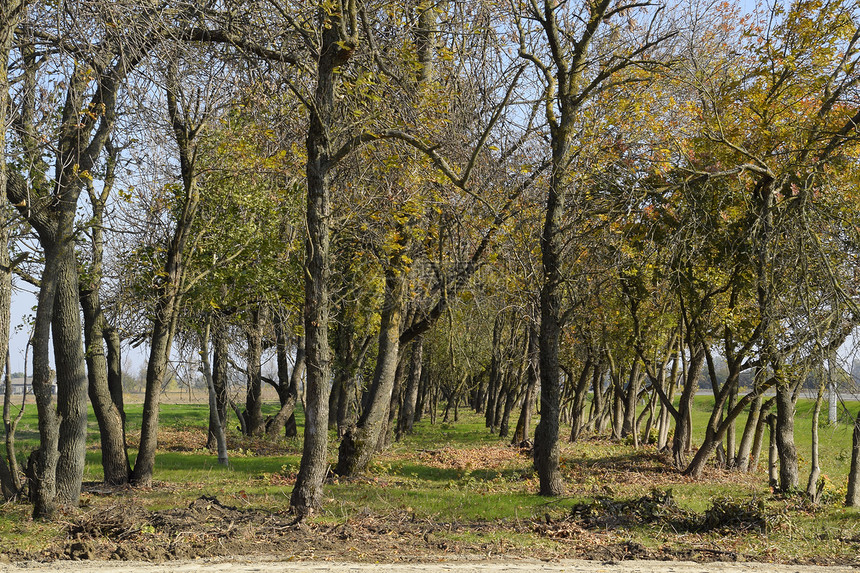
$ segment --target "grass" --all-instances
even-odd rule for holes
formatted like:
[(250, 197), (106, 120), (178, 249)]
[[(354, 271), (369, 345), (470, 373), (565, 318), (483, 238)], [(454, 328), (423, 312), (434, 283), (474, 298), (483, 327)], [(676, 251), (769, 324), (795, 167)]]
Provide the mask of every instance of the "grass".
[[(829, 481), (825, 505), (812, 509), (798, 497), (776, 498), (768, 491), (765, 473), (739, 474), (710, 467), (701, 481), (692, 481), (668, 466), (666, 458), (649, 447), (638, 448), (597, 438), (561, 444), (561, 467), (569, 494), (552, 500), (535, 495), (538, 485), (529, 458), (486, 430), (482, 417), (465, 411), (457, 423), (417, 424), (415, 433), (378, 455), (366, 474), (356, 479), (331, 479), (324, 487), (325, 508), (312, 519), (319, 527), (340, 525), (363, 515), (406, 516), (414, 522), (472, 525), (440, 534), (450, 543), (473, 544), (510, 551), (513, 547), (526, 554), (533, 549), (564, 551), (564, 544), (584, 534), (595, 543), (631, 539), (650, 551), (713, 544), (762, 559), (850, 562), (860, 549), (860, 512), (842, 507), (851, 443), (850, 424), (821, 427), (822, 468)], [(154, 488), (130, 490), (122, 495), (150, 511), (184, 507), (202, 495), (215, 496), (225, 504), (285, 513), (300, 459), (300, 438), (272, 440), (241, 437), (234, 427), (229, 429), (230, 467), (222, 467), (204, 446), (208, 415), (206, 404), (162, 404)], [(669, 489), (681, 509), (703, 513), (719, 498), (743, 500), (756, 496), (766, 500), (767, 511), (778, 517), (778, 534), (724, 532), (674, 534), (663, 525), (645, 525), (567, 536), (566, 530), (536, 533), (539, 523), (567, 523), (574, 505), (599, 498), (635, 499), (656, 488)], [(62, 536), (61, 525), (29, 522), (25, 504), (7, 504), (0, 514), (0, 536), (6, 546), (32, 552)], [(795, 432), (803, 471), (808, 471), (811, 402), (800, 401)], [(28, 407), (17, 434), (21, 464), (37, 443), (35, 407)], [(91, 415), (85, 481), (98, 482), (102, 477), (97, 427)], [(697, 397), (693, 427), (701, 433), (714, 399)], [(130, 441), (135, 444), (140, 425), (141, 405), (127, 405)], [(88, 492), (82, 502), (89, 508), (108, 502)], [(336, 457), (336, 441), (332, 435), (330, 455)], [(267, 413), (273, 413), (277, 405), (267, 404)], [(744, 427), (738, 422), (738, 439)], [(476, 524), (493, 524), (485, 530)]]

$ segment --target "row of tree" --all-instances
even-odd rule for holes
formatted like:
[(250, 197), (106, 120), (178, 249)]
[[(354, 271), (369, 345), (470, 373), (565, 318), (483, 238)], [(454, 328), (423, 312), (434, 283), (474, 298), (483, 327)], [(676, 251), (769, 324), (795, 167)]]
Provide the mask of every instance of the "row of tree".
[[(77, 505), (83, 472), (88, 401), (100, 424), (105, 482), (147, 484), (152, 481), (157, 445), (159, 398), (176, 348), (198, 350), (210, 397), (210, 439), (226, 463), (225, 425), (231, 405), (247, 434), (294, 432), (299, 383), (304, 380), (303, 458), (290, 502), (301, 516), (320, 505), (330, 424), (341, 439), (335, 473), (361, 473), (377, 451), (443, 402), (449, 417), (465, 401), (486, 414), (487, 426), (505, 436), (519, 407), (513, 440), (526, 440), (535, 404), (541, 413), (534, 435), (534, 460), (543, 496), (563, 493), (558, 451), (561, 423), (571, 423), (570, 439), (609, 428), (615, 436), (667, 446), (680, 470), (697, 477), (715, 453), (726, 466), (748, 469), (759, 455), (764, 427), (770, 423), (783, 491), (800, 485), (793, 416), (799, 389), (811, 373), (828, 371), (858, 322), (858, 124), (860, 120), (860, 11), (847, 0), (799, 0), (761, 4), (748, 14), (730, 3), (621, 0), (474, 2), (419, 0), (301, 0), (124, 2), (0, 0), (0, 114), (4, 119), (0, 184), (10, 202), (0, 248), (0, 346), (8, 347), (8, 311), (13, 273), (39, 288), (32, 338), (34, 384), (41, 445), (29, 460), (28, 485), (36, 517), (52, 517), (59, 504)], [(122, 391), (122, 348), (146, 342), (149, 351), (141, 436), (135, 464), (129, 462)], [(716, 401), (702, 442), (691, 459), (692, 402), (705, 371)], [(12, 448), (0, 465), (4, 496), (21, 490)], [(860, 503), (860, 422), (858, 417), (848, 502)], [(244, 407), (228, 398), (226, 380), (238, 368), (248, 378)], [(268, 421), (260, 409), (262, 384), (276, 388), (282, 409)], [(262, 355), (275, 354), (277, 377), (263, 376)], [(743, 412), (750, 412), (739, 443), (734, 426)], [(57, 396), (52, 395), (50, 345), (56, 365)], [(241, 356), (230, 350), (237, 337), (244, 339)], [(814, 470), (807, 490), (821, 493)]]

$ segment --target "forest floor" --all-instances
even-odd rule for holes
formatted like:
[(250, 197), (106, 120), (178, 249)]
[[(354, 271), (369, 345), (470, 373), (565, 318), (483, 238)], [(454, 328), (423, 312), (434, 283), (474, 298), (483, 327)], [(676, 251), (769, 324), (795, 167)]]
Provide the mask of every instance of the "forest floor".
[(165, 564), (100, 562), (59, 562), (46, 566), (30, 563), (15, 565), (0, 564), (0, 572), (7, 573), (49, 573), (67, 571), (99, 573), (318, 573), (574, 573), (852, 573), (857, 569), (841, 566), (796, 566), (753, 563), (709, 563), (645, 561), (597, 561), (567, 560), (548, 562), (533, 559), (507, 560), (494, 559), (454, 561), (443, 559), (418, 563), (361, 563), (337, 561), (285, 561), (243, 558), (227, 559), (211, 559), (188, 561), (176, 561)]
[[(551, 501), (533, 494), (537, 486), (528, 454), (489, 436), (479, 419), (423, 427), (415, 437), (382, 453), (366, 475), (354, 479), (333, 478), (326, 484), (324, 510), (299, 524), (287, 509), (301, 443), (234, 437), (230, 469), (218, 467), (204, 445), (205, 416), (188, 405), (164, 408), (156, 480), (151, 488), (108, 488), (97, 481), (100, 468), (97, 440), (88, 453), (88, 474), (81, 505), (48, 524), (30, 521), (27, 503), (0, 504), (0, 571), (52, 571), (60, 569), (150, 572), (193, 570), (232, 571), (292, 571), (281, 562), (301, 563), (297, 570), (371, 571), (362, 564), (388, 564), (400, 571), (618, 571), (631, 572), (756, 571), (815, 571), (814, 566), (838, 566), (834, 571), (860, 570), (860, 512), (841, 507), (842, 486), (831, 485), (822, 506), (810, 506), (801, 495), (779, 497), (768, 490), (762, 474), (745, 474), (709, 467), (701, 481), (693, 481), (672, 467), (669, 458), (650, 447), (637, 448), (600, 438), (562, 445), (562, 467), (569, 494)], [(569, 559), (592, 560), (577, 570)]]

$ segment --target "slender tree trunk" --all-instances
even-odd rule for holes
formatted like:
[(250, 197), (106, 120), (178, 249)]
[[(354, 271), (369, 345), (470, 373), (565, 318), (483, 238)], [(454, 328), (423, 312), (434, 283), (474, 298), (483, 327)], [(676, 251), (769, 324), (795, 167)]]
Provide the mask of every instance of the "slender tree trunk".
[(705, 349), (700, 345), (693, 354), (687, 371), (687, 375), (678, 408), (678, 413), (672, 447), (673, 458), (677, 467), (681, 468), (686, 466), (686, 455), (691, 438), (692, 431), (691, 424), (691, 417), (693, 402), (698, 386), (698, 379), (705, 361)]
[(489, 373), (489, 378), (485, 419), (485, 426), (494, 432), (498, 424), (496, 413), (497, 409), (497, 402), (500, 396), (503, 375), (502, 370), (501, 358), (502, 354), (501, 339), (503, 328), (503, 313), (499, 313), (494, 323), (494, 327), (492, 345), (492, 352)]
[(777, 488), (779, 484), (778, 449), (777, 443), (776, 414), (769, 414), (766, 421), (769, 428), (769, 451), (768, 464), (769, 484), (771, 488)]
[(838, 407), (837, 409), (838, 399), (836, 383), (831, 381), (828, 387), (828, 399), (829, 401), (828, 418), (830, 425), (834, 427), (838, 424)]
[(767, 400), (760, 408), (759, 417), (756, 427), (752, 450), (750, 456), (750, 464), (746, 471), (749, 473), (757, 472), (763, 443), (765, 426), (769, 424), (769, 412), (775, 401), (774, 397)]
[(387, 448), (392, 444), (396, 427), (396, 421), (399, 411), (399, 406), (402, 400), (404, 371), (406, 366), (403, 354), (400, 354), (395, 374), (394, 386), (392, 392), (392, 396), (389, 402), (389, 409), (388, 416), (384, 423), (380, 436), (376, 451), (380, 452)]
[[(0, 456), (0, 494), (4, 500), (14, 499), (20, 490), (20, 482), (18, 475), (17, 459), (15, 449), (15, 431), (11, 418), (11, 380), (9, 374), (9, 349), (10, 315), (12, 286), (11, 265), (8, 246), (9, 234), (8, 226), (0, 229), (0, 370), (6, 373), (4, 386), (3, 419), (5, 435), (6, 456)], [(0, 64), (0, 72), (4, 66)]]
[(529, 326), (528, 347), (526, 357), (528, 361), (528, 366), (526, 372), (527, 381), (525, 395), (522, 402), (522, 406), (515, 431), (512, 440), (512, 444), (517, 445), (529, 440), (532, 411), (534, 407), (534, 403), (536, 387), (539, 378), (538, 331), (535, 325)]
[(409, 373), (404, 394), (403, 404), (400, 410), (397, 429), (397, 439), (399, 440), (402, 436), (413, 432), (417, 402), (422, 371), (423, 345), (423, 335), (419, 335), (412, 343), (412, 352), (411, 352)]
[(500, 438), (504, 438), (508, 437), (510, 431), (509, 429), (511, 412), (515, 404), (517, 395), (517, 389), (514, 387), (510, 387), (504, 394), (504, 400), (501, 402), (502, 406), (502, 412), (500, 417), (499, 430), (498, 434)]
[[(668, 440), (668, 435), (672, 413), (671, 409), (661, 400), (661, 407), (659, 419), (659, 424), (657, 444), (657, 448), (660, 452), (667, 448)], [(674, 399), (677, 386), (679, 367), (681, 363), (681, 357), (676, 353), (672, 366), (668, 381), (669, 385), (667, 395), (667, 401), (671, 404)]]
[(329, 427), (336, 427), (340, 438), (354, 421), (348, 414), (353, 393), (355, 355), (355, 344), (353, 326), (349, 319), (342, 319), (336, 331), (335, 339), (335, 368), (329, 403)]
[[(5, 125), (0, 131), (0, 197), (7, 197), (6, 133), (5, 122), (8, 117), (9, 93), (8, 62), (16, 28), (25, 3), (24, 0), (1, 0), (0, 5), (0, 116)], [(8, 248), (9, 229), (3, 228), (0, 240), (0, 264), (3, 268), (0, 283), (0, 351), (5, 353), (8, 366), (9, 321), (11, 298), (11, 272)], [(14, 448), (9, 449), (10, 444), (14, 444), (14, 431), (10, 437), (11, 423), (8, 412), (11, 388), (7, 377), (4, 399), (4, 423), (6, 435), (7, 455), (11, 462), (8, 466), (5, 459), (0, 459), (0, 489), (5, 500), (17, 495), (19, 488), (14, 486), (17, 473)]]
[(635, 425), (641, 377), (640, 366), (640, 362), (636, 359), (630, 369), (626, 391), (623, 395), (623, 420), (621, 430), (621, 438), (625, 438), (629, 435), (634, 434), (634, 442), (637, 441), (635, 435)]
[(252, 320), (247, 338), (248, 346), (246, 367), (247, 383), (245, 410), (244, 414), (246, 423), (246, 430), (249, 435), (256, 436), (262, 435), (264, 428), (264, 423), (262, 415), (262, 401), (261, 397), (262, 385), (261, 363), (262, 357), (262, 348), (263, 308), (257, 308), (252, 313)]
[(860, 507), (860, 411), (859, 411), (854, 423), (852, 443), (852, 453), (848, 481), (845, 505), (851, 507)]
[(571, 414), (571, 428), (570, 441), (574, 442), (578, 440), (584, 427), (583, 421), (589, 384), (592, 380), (592, 371), (596, 371), (592, 355), (589, 352), (576, 385)]
[(210, 411), (207, 445), (210, 449), (218, 447), (217, 434), (222, 420), (226, 432), (227, 418), (228, 396), (227, 383), (229, 359), (229, 339), (226, 326), (221, 317), (214, 321), (211, 330), (213, 338), (213, 353), (212, 376), (213, 390), (216, 402), (215, 412)]
[(778, 450), (780, 464), (779, 479), (779, 487), (781, 491), (791, 491), (797, 488), (799, 484), (799, 471), (797, 453), (794, 437), (794, 425), (795, 407), (792, 384), (782, 384), (777, 385), (776, 394), (777, 413), (776, 418), (776, 442)]
[[(737, 440), (736, 433), (736, 423), (734, 418), (728, 421), (728, 427), (726, 431), (726, 435), (725, 446), (727, 459), (726, 461), (727, 467), (731, 468), (735, 467), (737, 461), (736, 454), (736, 444)], [(738, 383), (733, 383), (727, 402), (726, 411), (731, 411), (736, 403), (738, 394)]]
[(295, 406), (298, 399), (298, 383), (304, 371), (304, 337), (297, 337), (295, 361), (291, 371), (288, 358), (290, 346), (284, 322), (278, 317), (275, 324), (277, 365), (278, 369), (278, 385), (277, 389), (279, 397), (280, 410), (266, 425), (266, 434), (271, 437), (275, 437), (283, 431), (288, 438), (286, 427), (289, 419), (294, 419)]
[(819, 432), (818, 428), (819, 424), (820, 413), (823, 401), (826, 384), (822, 381), (819, 386), (813, 411), (811, 431), (811, 449), (810, 472), (809, 478), (807, 484), (807, 494), (813, 503), (818, 503), (819, 494), (818, 481), (821, 474), (819, 452)]
[(96, 292), (81, 290), (81, 306), (83, 310), (85, 342), (87, 347), (86, 359), (89, 384), (89, 395), (99, 427), (102, 455), (102, 463), (105, 483), (111, 485), (121, 485), (128, 482), (131, 469), (126, 449), (123, 417), (113, 401), (108, 383), (108, 368), (104, 345), (104, 339), (100, 325), (101, 313)]
[[(306, 172), (307, 180), (307, 237), (306, 241), (304, 322), (306, 342), (306, 394), (304, 443), (300, 467), (290, 501), (291, 507), (302, 517), (321, 505), (323, 481), (328, 467), (327, 453), (328, 443), (328, 405), (331, 365), (328, 337), (330, 296), (328, 291), (330, 259), (330, 187), (332, 163), (332, 152), (329, 134), (335, 123), (335, 87), (337, 68), (348, 60), (357, 42), (357, 37), (342, 37), (341, 26), (346, 30), (348, 21), (357, 21), (357, 14), (327, 13), (321, 10), (320, 18), (324, 20), (317, 66), (317, 85), (309, 111)], [(350, 3), (349, 7), (355, 11), (355, 6)]]
[(52, 249), (48, 246), (45, 250), (45, 264), (39, 292), (33, 335), (33, 378), (31, 382), (37, 406), (40, 441), (38, 449), (33, 452), (28, 463), (29, 492), (33, 506), (33, 517), (39, 519), (53, 519), (57, 511), (57, 501), (56, 478), (59, 454), (57, 448), (60, 421), (57, 413), (53, 390), (49, 357), (50, 327), (54, 304), (57, 279), (57, 258)]
[[(423, 417), (428, 399), (431, 392), (429, 372), (429, 367), (422, 367), (419, 383), (418, 398), (417, 396), (414, 418), (414, 423), (419, 423)], [(426, 353), (425, 362), (429, 363), (429, 349)]]
[(171, 241), (168, 247), (162, 281), (156, 289), (156, 306), (154, 315), (149, 359), (147, 367), (146, 386), (142, 419), (140, 445), (131, 480), (136, 485), (147, 486), (151, 484), (154, 472), (161, 391), (165, 378), (181, 302), (181, 295), (185, 272), (185, 253), (191, 230), (198, 211), (200, 199), (194, 162), (195, 156), (193, 138), (199, 128), (184, 124), (173, 90), (166, 90), (168, 109), (179, 150), (184, 195), (181, 213), (178, 217)]
[(763, 401), (763, 397), (759, 394), (753, 401), (750, 406), (748, 415), (740, 443), (737, 451), (735, 467), (742, 472), (747, 472), (750, 465), (751, 452), (754, 438), (756, 431)]
[[(97, 192), (91, 181), (86, 184), (92, 210), (91, 223), (91, 264), (81, 279), (79, 296), (84, 322), (84, 334), (89, 396), (99, 427), (101, 443), (104, 483), (111, 485), (122, 485), (128, 482), (131, 471), (125, 438), (125, 413), (120, 409), (123, 405), (121, 391), (117, 403), (117, 391), (111, 389), (110, 370), (105, 346), (111, 341), (106, 335), (107, 325), (101, 304), (100, 291), (102, 279), (104, 240), (103, 233), (104, 208), (114, 183), (116, 162), (118, 151), (112, 145), (107, 144), (108, 157), (106, 174), (101, 192)], [(115, 362), (119, 362), (118, 357), (111, 356)]]
[(102, 334), (106, 349), (106, 356), (108, 372), (108, 387), (112, 401), (115, 407), (120, 414), (122, 419), (123, 443), (127, 443), (126, 436), (126, 414), (124, 408), (124, 397), (122, 363), (121, 340), (119, 332), (116, 328), (107, 325), (102, 329)]
[(392, 260), (386, 275), (385, 298), (380, 327), (377, 361), (369, 393), (368, 404), (356, 425), (348, 429), (340, 444), (338, 462), (335, 471), (338, 475), (347, 476), (356, 475), (364, 470), (375, 452), (382, 432), (387, 421), (399, 357), (399, 340), (404, 301), (404, 292), (407, 282), (406, 275), (398, 259), (405, 253), (405, 244), (392, 255)]
[(214, 436), (217, 448), (217, 455), (218, 463), (225, 466), (229, 466), (229, 461), (226, 437), (226, 419), (219, 414), (217, 395), (214, 383), (212, 369), (209, 357), (209, 341), (212, 328), (213, 318), (209, 313), (200, 338), (202, 371), (207, 384), (209, 411), (210, 430), (214, 430)]

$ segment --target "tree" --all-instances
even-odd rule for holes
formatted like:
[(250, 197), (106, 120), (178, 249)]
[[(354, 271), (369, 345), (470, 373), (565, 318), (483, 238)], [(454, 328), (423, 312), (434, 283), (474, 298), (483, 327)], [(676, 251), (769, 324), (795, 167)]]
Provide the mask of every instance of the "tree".
[[(588, 1), (578, 10), (567, 4), (538, 3), (533, 0), (518, 5), (515, 14), (520, 57), (534, 65), (540, 84), (539, 100), (544, 109), (550, 138), (551, 162), (541, 243), (542, 269), (543, 274), (540, 298), (539, 366), (541, 389), (541, 419), (536, 429), (534, 454), (536, 468), (540, 478), (540, 494), (550, 496), (563, 494), (564, 487), (559, 470), (558, 447), (560, 395), (559, 362), (559, 343), (565, 319), (562, 300), (564, 283), (563, 262), (568, 224), (568, 210), (574, 202), (583, 212), (587, 212), (587, 195), (582, 174), (577, 174), (573, 166), (575, 156), (574, 139), (585, 108), (596, 95), (615, 84), (626, 69), (644, 64), (658, 46), (673, 34), (659, 31), (659, 9), (644, 28), (628, 13), (647, 7), (648, 3), (604, 0)], [(626, 15), (629, 26), (618, 23)], [(629, 34), (621, 43), (616, 39), (625, 35), (624, 30)]]

